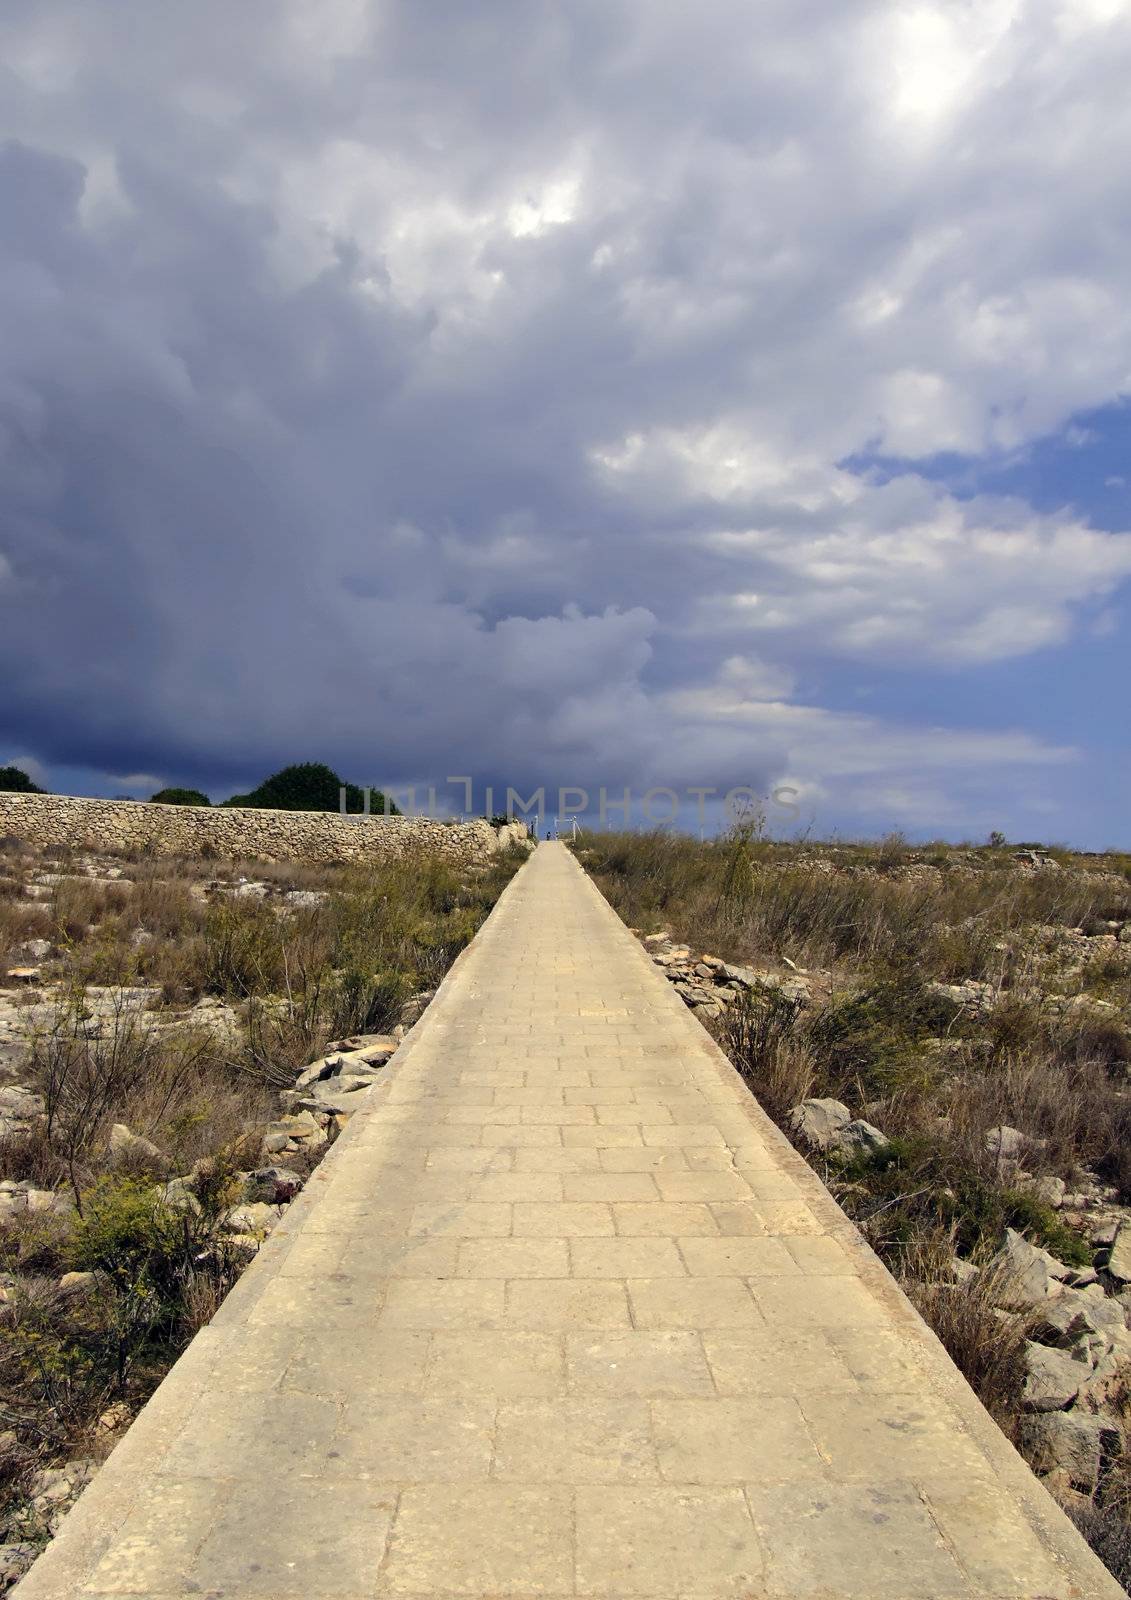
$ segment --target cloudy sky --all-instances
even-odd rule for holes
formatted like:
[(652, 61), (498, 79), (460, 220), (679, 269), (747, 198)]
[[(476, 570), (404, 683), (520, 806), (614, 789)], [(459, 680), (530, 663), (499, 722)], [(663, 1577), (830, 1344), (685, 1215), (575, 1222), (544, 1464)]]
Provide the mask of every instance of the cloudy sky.
[(109, 794), (189, 782), (222, 797), (289, 760), (325, 759), (359, 782), (442, 782), (458, 772), (500, 784), (790, 788), (817, 831), (1029, 837), (1131, 846), (1127, 703), (1131, 561), (1131, 0), (568, 0), (200, 0), (177, 8), (130, 0), (3, 0), (0, 55), (0, 751), (58, 789)]

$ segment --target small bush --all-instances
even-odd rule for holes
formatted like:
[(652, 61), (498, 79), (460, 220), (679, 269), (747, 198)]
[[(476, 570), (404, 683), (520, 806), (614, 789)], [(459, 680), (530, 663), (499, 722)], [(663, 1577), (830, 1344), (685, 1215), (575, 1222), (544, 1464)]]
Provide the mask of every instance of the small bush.
[(926, 1235), (905, 1258), (901, 1276), (903, 1289), (929, 1324), (992, 1417), (1011, 1440), (1016, 1436), (1026, 1370), (1025, 1347), (1030, 1330), (1024, 1317), (1002, 1318), (995, 1305), (1002, 1284), (990, 1268), (961, 1283), (952, 1282), (949, 1266), (950, 1242), (945, 1234)]

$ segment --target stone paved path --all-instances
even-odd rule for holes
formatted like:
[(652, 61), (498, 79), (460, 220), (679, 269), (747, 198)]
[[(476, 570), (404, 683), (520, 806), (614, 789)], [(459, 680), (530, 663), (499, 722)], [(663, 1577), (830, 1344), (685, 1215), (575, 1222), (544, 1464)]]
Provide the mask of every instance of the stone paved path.
[(196, 1340), (18, 1591), (19, 1599), (217, 1596), (357, 1600), (377, 1596), (813, 1597), (1117, 1596), (1120, 1592), (1005, 1441), (836, 1206), (776, 1131), (561, 845), (539, 847), (388, 1072), (209, 1329)]

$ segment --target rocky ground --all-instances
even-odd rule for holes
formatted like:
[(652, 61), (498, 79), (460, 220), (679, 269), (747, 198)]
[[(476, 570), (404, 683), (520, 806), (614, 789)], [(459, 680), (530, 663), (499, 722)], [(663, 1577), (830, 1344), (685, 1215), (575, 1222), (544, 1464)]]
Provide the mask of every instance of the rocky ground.
[(380, 869), (272, 869), (39, 851), (0, 841), (0, 1594), (24, 1570), (160, 1378), (273, 1228), (433, 995), (435, 984), (492, 904), (520, 857), (469, 870), (423, 860)]
[(583, 859), (683, 1000), (716, 1035), (768, 1110), (879, 1250), (1003, 1427), (1125, 1584), (1131, 1581), (1131, 891), (1124, 860), (1047, 851), (780, 846), (751, 849), (749, 838), (711, 844), (588, 836), (579, 843)]

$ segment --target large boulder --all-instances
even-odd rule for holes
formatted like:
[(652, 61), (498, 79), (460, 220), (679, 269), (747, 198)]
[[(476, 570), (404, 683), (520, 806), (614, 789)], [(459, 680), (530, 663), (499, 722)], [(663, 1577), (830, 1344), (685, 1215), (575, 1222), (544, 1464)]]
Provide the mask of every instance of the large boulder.
[(1020, 1441), (1033, 1469), (1044, 1476), (1055, 1474), (1071, 1488), (1089, 1495), (1097, 1488), (1104, 1456), (1118, 1450), (1119, 1432), (1111, 1423), (1096, 1416), (1076, 1412), (1052, 1411), (1027, 1418), (1023, 1426)]
[(1020, 1159), (1028, 1141), (1023, 1133), (1015, 1127), (1002, 1124), (987, 1130), (985, 1141), (987, 1151), (1000, 1162), (1015, 1161)]
[(1108, 1273), (1122, 1283), (1131, 1282), (1131, 1223), (1124, 1221), (1120, 1226), (1116, 1234), (1106, 1266)]
[(236, 1207), (229, 1211), (225, 1219), (225, 1225), (228, 1231), (235, 1234), (258, 1236), (266, 1236), (278, 1220), (278, 1211), (267, 1203), (251, 1202)]
[(1075, 1360), (1071, 1354), (1030, 1341), (1026, 1347), (1026, 1363), (1028, 1372), (1023, 1391), (1023, 1402), (1027, 1410), (1039, 1412), (1063, 1410), (1071, 1404), (1090, 1373), (1089, 1364)]
[(283, 1167), (267, 1166), (249, 1173), (245, 1186), (246, 1197), (249, 1201), (260, 1202), (273, 1206), (287, 1203), (301, 1191), (305, 1181), (300, 1174)]
[(792, 1130), (806, 1143), (812, 1147), (824, 1151), (835, 1146), (839, 1135), (852, 1120), (850, 1110), (842, 1103), (832, 1098), (811, 1098), (802, 1102), (791, 1111), (789, 1119)]
[(160, 1167), (167, 1165), (167, 1159), (163, 1152), (149, 1140), (133, 1132), (124, 1124), (115, 1124), (110, 1131), (109, 1151), (112, 1164)]
[(1047, 1251), (1032, 1244), (1014, 1229), (1007, 1229), (1004, 1243), (989, 1264), (995, 1289), (995, 1304), (1004, 1309), (1022, 1311), (1038, 1305), (1062, 1292), (1062, 1277), (1070, 1271)]
[(879, 1129), (872, 1124), (862, 1119), (853, 1119), (840, 1128), (833, 1136), (832, 1142), (833, 1146), (850, 1154), (874, 1154), (886, 1148), (890, 1142), (887, 1136)]

